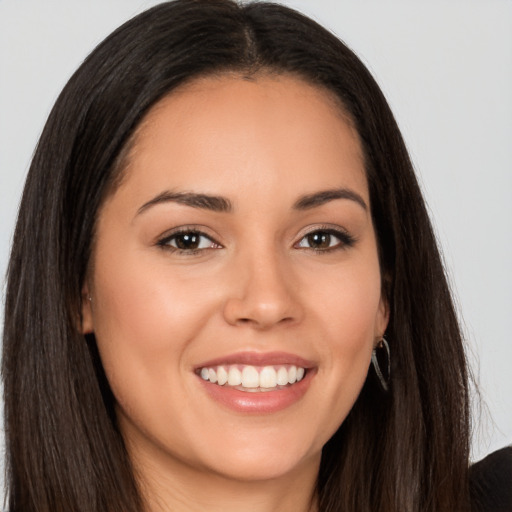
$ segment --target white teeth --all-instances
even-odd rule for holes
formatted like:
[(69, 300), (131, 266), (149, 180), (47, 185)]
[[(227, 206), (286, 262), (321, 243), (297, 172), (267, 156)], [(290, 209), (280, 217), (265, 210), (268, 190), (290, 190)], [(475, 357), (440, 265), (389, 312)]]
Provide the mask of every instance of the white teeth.
[(240, 371), (237, 367), (233, 366), (231, 366), (228, 373), (228, 384), (231, 386), (238, 386), (242, 384), (242, 375)]
[(214, 369), (210, 368), (208, 371), (209, 381), (213, 383), (216, 383), (217, 381), (217, 375)]
[(222, 366), (221, 366), (217, 368), (217, 380), (218, 384), (222, 386), (223, 385), (228, 381), (228, 374), (224, 367)]
[(291, 384), (296, 383), (297, 369), (295, 366), (291, 366), (288, 372), (288, 383)]
[(259, 375), (257, 369), (252, 366), (245, 366), (242, 371), (241, 380), (242, 378), (242, 386), (246, 388), (255, 388), (259, 387)]
[(305, 369), (301, 367), (297, 367), (293, 365), (287, 366), (273, 366), (257, 367), (249, 365), (231, 365), (227, 366), (219, 366), (211, 368), (203, 367), (199, 372), (201, 378), (212, 383), (216, 383), (221, 386), (225, 385), (244, 388), (243, 390), (252, 391), (268, 391), (301, 381), (305, 374)]
[(265, 388), (271, 388), (276, 387), (277, 383), (277, 375), (275, 369), (271, 366), (265, 366), (261, 371), (259, 375), (260, 387)]
[(282, 367), (281, 366), (277, 372), (277, 384), (282, 386), (288, 384), (288, 373), (286, 369), (287, 368)]

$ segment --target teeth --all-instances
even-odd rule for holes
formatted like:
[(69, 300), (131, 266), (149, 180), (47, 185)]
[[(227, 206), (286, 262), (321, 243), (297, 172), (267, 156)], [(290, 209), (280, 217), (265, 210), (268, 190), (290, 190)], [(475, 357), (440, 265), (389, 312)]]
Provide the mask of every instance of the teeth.
[(252, 366), (245, 366), (242, 371), (242, 377), (241, 375), (242, 382), (242, 386), (248, 388), (255, 388), (259, 387), (259, 375), (257, 369)]
[(303, 379), (305, 372), (304, 368), (292, 365), (286, 366), (273, 366), (257, 367), (249, 365), (231, 365), (229, 366), (221, 366), (210, 368), (202, 368), (200, 371), (201, 378), (208, 381), (222, 386), (226, 384), (233, 387), (241, 387), (248, 391), (268, 390), (282, 386), (290, 385)]
[(210, 368), (208, 371), (208, 373), (209, 381), (213, 383), (217, 382), (217, 375), (215, 371), (215, 370)]
[(228, 374), (224, 367), (222, 366), (221, 366), (217, 368), (217, 381), (219, 385), (223, 385), (227, 383), (228, 379)]
[(242, 375), (240, 371), (237, 367), (233, 366), (231, 366), (228, 373), (228, 384), (231, 386), (238, 386), (242, 384)]
[(281, 366), (277, 372), (277, 384), (282, 386), (288, 384), (288, 373), (286, 369), (287, 368), (282, 367)]
[(288, 376), (288, 383), (292, 384), (296, 382), (297, 370), (298, 369), (294, 366), (293, 366), (289, 369)]
[(277, 377), (275, 369), (271, 365), (263, 368), (259, 375), (260, 387), (265, 388), (271, 388), (276, 387), (277, 383)]

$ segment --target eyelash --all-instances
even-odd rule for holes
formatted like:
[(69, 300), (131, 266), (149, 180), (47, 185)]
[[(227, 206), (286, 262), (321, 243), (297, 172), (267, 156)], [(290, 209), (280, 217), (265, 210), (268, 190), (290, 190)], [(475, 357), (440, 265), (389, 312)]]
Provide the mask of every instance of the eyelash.
[(332, 228), (327, 226), (319, 226), (303, 235), (298, 243), (294, 244), (294, 247), (298, 247), (301, 242), (311, 236), (320, 234), (321, 233), (330, 237), (336, 237), (339, 241), (336, 245), (321, 249), (310, 247), (301, 247), (304, 249), (312, 251), (318, 254), (328, 254), (335, 251), (344, 250), (354, 246), (357, 240), (345, 230)]
[[(158, 241), (157, 245), (163, 249), (175, 253), (187, 255), (193, 255), (205, 250), (221, 248), (222, 246), (219, 244), (208, 235), (196, 228), (190, 227), (184, 227), (176, 230)], [(171, 242), (180, 236), (184, 236), (186, 235), (191, 235), (207, 239), (211, 242), (210, 247), (200, 247), (192, 249), (184, 249), (170, 245)]]
[[(158, 241), (156, 245), (165, 250), (175, 253), (186, 255), (194, 255), (206, 250), (222, 248), (222, 245), (217, 242), (208, 235), (196, 228), (190, 227), (183, 227), (166, 236)], [(313, 251), (318, 254), (327, 254), (335, 251), (342, 250), (352, 247), (356, 243), (357, 239), (344, 230), (320, 226), (306, 233), (305, 233), (293, 247)], [(210, 247), (199, 247), (191, 249), (184, 249), (170, 245), (172, 241), (176, 241), (177, 237), (186, 235), (190, 235), (201, 238), (205, 238), (210, 241)], [(299, 245), (307, 238), (321, 233), (328, 236), (337, 238), (339, 242), (333, 246), (320, 249), (312, 247), (307, 247)]]

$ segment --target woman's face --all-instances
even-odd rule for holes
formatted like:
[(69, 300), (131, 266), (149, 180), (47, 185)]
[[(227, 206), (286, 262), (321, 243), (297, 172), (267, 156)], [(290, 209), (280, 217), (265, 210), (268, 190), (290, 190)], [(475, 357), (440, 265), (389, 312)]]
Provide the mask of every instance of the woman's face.
[(342, 423), (357, 398), (366, 377), (373, 348), (387, 325), (387, 307), (381, 295), (381, 278), (361, 148), (356, 134), (329, 94), (292, 77), (261, 76), (253, 80), (231, 77), (204, 78), (182, 88), (155, 105), (139, 129), (122, 184), (104, 204), (99, 217), (92, 269), (84, 291), (92, 297), (83, 308), (83, 331), (94, 331), (104, 368), (116, 400), (119, 424), (132, 456), (144, 466), (177, 471), (201, 471), (238, 479), (269, 479), (303, 470), (317, 470), (322, 447)]

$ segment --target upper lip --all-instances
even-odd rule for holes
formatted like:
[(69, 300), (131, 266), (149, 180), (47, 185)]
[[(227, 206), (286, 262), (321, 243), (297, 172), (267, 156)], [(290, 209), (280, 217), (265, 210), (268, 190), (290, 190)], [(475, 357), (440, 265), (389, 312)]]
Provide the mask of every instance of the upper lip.
[(283, 352), (270, 352), (264, 353), (249, 351), (234, 353), (206, 361), (196, 366), (197, 369), (222, 365), (239, 364), (255, 366), (268, 366), (284, 364), (293, 365), (307, 369), (316, 366), (313, 362), (305, 359), (297, 355)]

